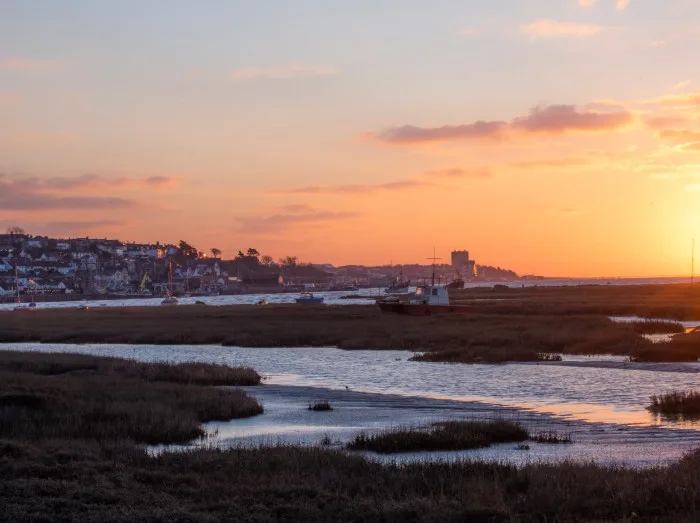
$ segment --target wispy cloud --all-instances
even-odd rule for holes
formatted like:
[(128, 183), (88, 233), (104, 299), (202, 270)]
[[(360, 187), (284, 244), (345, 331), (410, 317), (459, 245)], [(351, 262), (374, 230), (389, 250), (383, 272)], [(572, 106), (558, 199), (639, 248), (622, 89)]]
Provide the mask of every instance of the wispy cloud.
[(680, 90), (688, 86), (691, 82), (691, 80), (686, 80), (676, 83), (672, 88), (672, 90)]
[(3, 210), (26, 211), (57, 210), (77, 210), (96, 209), (105, 210), (130, 208), (137, 206), (137, 201), (120, 197), (106, 196), (63, 196), (44, 193), (15, 185), (10, 182), (0, 180), (0, 206)]
[(572, 37), (577, 38), (584, 38), (594, 36), (602, 31), (603, 27), (596, 25), (557, 21), (552, 19), (541, 19), (524, 26), (523, 30), (531, 39), (552, 38)]
[(700, 91), (681, 94), (667, 95), (656, 100), (663, 105), (680, 107), (689, 106), (700, 106)]
[(585, 8), (592, 7), (598, 1), (596, 0), (577, 0), (578, 5)]
[(314, 208), (307, 204), (291, 204), (285, 205), (280, 207), (281, 210), (287, 212), (291, 213), (314, 212)]
[(381, 191), (398, 191), (425, 187), (433, 184), (425, 181), (410, 179), (375, 184), (352, 184), (333, 186), (327, 186), (319, 185), (288, 189), (279, 190), (274, 192), (284, 194), (364, 194)]
[(86, 174), (72, 177), (43, 177), (27, 175), (17, 176), (0, 176), (0, 181), (4, 180), (17, 188), (35, 191), (61, 191), (111, 187), (115, 188), (131, 186), (145, 185), (152, 188), (170, 186), (178, 182), (177, 178), (165, 176), (153, 176), (145, 178), (137, 178), (125, 176), (115, 177), (107, 177), (97, 174)]
[(700, 131), (691, 130), (685, 129), (666, 129), (659, 132), (659, 137), (665, 140), (677, 142), (700, 142)]
[(646, 124), (653, 129), (658, 129), (677, 128), (682, 127), (690, 123), (691, 120), (685, 116), (681, 115), (661, 115), (657, 116), (648, 117), (645, 121)]
[(630, 2), (630, 0), (616, 0), (616, 6), (617, 10), (623, 10), (627, 8)]
[(333, 67), (321, 66), (299, 63), (287, 64), (289, 65), (266, 67), (249, 67), (238, 69), (232, 72), (230, 76), (233, 80), (273, 79), (284, 79), (298, 77), (308, 77), (333, 76), (338, 74), (338, 70)]
[(629, 124), (633, 116), (627, 111), (598, 112), (586, 110), (580, 111), (572, 105), (535, 106), (527, 116), (517, 117), (510, 122), (500, 121), (479, 121), (472, 123), (457, 125), (449, 125), (433, 128), (426, 128), (410, 125), (387, 129), (375, 134), (369, 133), (369, 137), (388, 144), (407, 145), (435, 142), (474, 140), (504, 140), (518, 135), (547, 134), (564, 134), (568, 132), (598, 132), (614, 130)]
[(425, 175), (430, 177), (441, 178), (489, 178), (493, 176), (491, 169), (487, 167), (476, 167), (474, 168), (453, 168), (436, 170), (426, 171)]
[(592, 164), (592, 158), (581, 156), (570, 156), (557, 159), (514, 162), (509, 165), (519, 169), (530, 169), (534, 170), (539, 169), (552, 169), (572, 167), (578, 167)]
[(333, 222), (343, 220), (351, 219), (359, 216), (359, 213), (351, 212), (313, 211), (314, 212), (298, 213), (277, 214), (265, 217), (245, 217), (237, 218), (241, 229), (246, 232), (280, 232), (290, 228), (295, 225), (311, 225), (318, 226), (328, 222)]
[(7, 57), (3, 58), (0, 58), (0, 71), (16, 71), (28, 73), (39, 73), (59, 69), (65, 66), (65, 62), (50, 60), (44, 60), (21, 57)]

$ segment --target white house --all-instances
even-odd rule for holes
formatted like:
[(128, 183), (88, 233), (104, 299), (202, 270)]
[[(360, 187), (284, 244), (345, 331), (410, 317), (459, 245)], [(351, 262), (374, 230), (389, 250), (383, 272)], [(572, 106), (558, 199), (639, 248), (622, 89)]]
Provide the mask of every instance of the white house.
[(56, 243), (56, 249), (62, 251), (66, 251), (70, 250), (71, 247), (69, 242), (61, 241)]

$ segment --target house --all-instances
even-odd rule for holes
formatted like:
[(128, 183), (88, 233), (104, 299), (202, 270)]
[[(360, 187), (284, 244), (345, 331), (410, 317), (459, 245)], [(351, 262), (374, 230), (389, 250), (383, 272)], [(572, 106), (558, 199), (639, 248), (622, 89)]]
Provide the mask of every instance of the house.
[(60, 251), (68, 251), (72, 248), (71, 247), (70, 243), (66, 241), (58, 241), (56, 244), (56, 249)]

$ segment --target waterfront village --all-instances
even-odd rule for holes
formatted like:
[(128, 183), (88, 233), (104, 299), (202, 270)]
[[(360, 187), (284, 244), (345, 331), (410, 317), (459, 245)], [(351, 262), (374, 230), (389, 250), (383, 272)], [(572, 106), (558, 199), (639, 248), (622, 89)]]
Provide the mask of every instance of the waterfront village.
[[(56, 299), (77, 299), (83, 296), (161, 296), (171, 292), (175, 295), (206, 295), (287, 292), (297, 292), (305, 289), (350, 291), (362, 288), (379, 287), (399, 281), (417, 284), (432, 276), (431, 266), (422, 265), (384, 266), (371, 267), (356, 265), (337, 267), (327, 264), (302, 263), (294, 256), (287, 256), (275, 261), (270, 255), (262, 255), (254, 248), (248, 248), (225, 260), (220, 249), (212, 248), (204, 253), (183, 240), (176, 244), (150, 244), (128, 243), (113, 239), (75, 238), (64, 239), (30, 235), (18, 228), (0, 235), (0, 300), (7, 301), (20, 294)], [(450, 264), (435, 265), (438, 282), (453, 284), (472, 281), (510, 281), (520, 278), (514, 272), (495, 267), (477, 265), (467, 251), (453, 251)]]

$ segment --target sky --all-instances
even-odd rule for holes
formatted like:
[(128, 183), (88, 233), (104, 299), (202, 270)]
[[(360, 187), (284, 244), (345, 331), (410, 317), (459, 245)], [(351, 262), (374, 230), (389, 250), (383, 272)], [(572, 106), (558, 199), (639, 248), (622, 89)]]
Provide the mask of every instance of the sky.
[(19, 224), (31, 234), (167, 242), (187, 241), (204, 251), (216, 246), (226, 258), (250, 247), (276, 258), (292, 255), (305, 262), (343, 264), (426, 263), (433, 253), (449, 262), (449, 251), (466, 249), (478, 263), (549, 276), (653, 276), (689, 274), (693, 237), (700, 247), (700, 0), (268, 0), (259, 3), (240, 0), (0, 0), (0, 229)]

